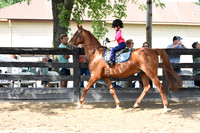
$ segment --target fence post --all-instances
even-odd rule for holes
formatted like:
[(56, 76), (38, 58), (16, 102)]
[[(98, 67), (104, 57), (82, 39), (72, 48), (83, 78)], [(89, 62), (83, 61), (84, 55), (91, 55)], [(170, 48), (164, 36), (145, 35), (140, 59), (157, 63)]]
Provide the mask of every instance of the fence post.
[(74, 64), (73, 69), (73, 84), (74, 98), (74, 102), (78, 102), (80, 98), (80, 89), (79, 85), (80, 81), (80, 72), (79, 57), (79, 49), (77, 48), (78, 49), (74, 49), (73, 52), (73, 66)]

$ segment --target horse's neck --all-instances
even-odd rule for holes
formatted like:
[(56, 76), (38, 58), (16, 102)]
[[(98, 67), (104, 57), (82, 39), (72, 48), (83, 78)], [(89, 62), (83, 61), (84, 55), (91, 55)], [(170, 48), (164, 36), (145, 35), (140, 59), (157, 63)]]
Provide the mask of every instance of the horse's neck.
[(90, 60), (90, 56), (95, 53), (95, 49), (100, 45), (99, 41), (91, 34), (91, 32), (85, 30), (84, 32), (85, 34), (84, 33), (85, 37), (84, 35), (84, 41), (83, 41), (85, 53), (88, 60)]
[(91, 59), (89, 59), (92, 54), (94, 54), (96, 48), (100, 45), (99, 42), (96, 41), (91, 39), (91, 40), (88, 41), (84, 43), (84, 48), (87, 59), (89, 60)]

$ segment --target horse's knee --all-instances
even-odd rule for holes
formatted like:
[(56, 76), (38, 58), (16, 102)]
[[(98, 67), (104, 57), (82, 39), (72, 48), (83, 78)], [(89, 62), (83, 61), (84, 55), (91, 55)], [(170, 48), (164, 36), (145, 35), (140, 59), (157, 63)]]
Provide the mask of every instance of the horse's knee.
[(147, 89), (144, 89), (143, 92), (144, 93), (146, 94), (148, 91)]
[(83, 89), (83, 92), (86, 93), (89, 89), (89, 87), (87, 87)]
[(151, 87), (152, 86), (148, 85), (146, 87), (145, 85), (143, 92), (147, 93), (148, 91)]
[(164, 88), (162, 85), (163, 84), (160, 84), (160, 88), (158, 89), (160, 93), (165, 93)]
[(115, 90), (114, 89), (110, 89), (110, 92), (113, 96), (115, 94)]

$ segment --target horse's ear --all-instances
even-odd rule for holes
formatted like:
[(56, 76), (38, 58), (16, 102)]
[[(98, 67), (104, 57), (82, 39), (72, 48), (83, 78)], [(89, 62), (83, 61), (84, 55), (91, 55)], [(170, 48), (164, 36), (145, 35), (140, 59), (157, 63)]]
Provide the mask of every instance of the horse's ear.
[(82, 29), (82, 25), (79, 26), (78, 24), (77, 27), (80, 31)]

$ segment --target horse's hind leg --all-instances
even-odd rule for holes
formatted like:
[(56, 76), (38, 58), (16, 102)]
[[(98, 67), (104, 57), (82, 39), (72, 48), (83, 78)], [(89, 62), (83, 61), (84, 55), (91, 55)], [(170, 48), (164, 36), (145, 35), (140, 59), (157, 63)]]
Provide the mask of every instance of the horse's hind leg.
[(151, 79), (159, 91), (163, 102), (164, 107), (164, 111), (167, 112), (168, 109), (167, 108), (168, 103), (166, 98), (163, 85), (161, 84), (157, 76), (155, 78), (151, 78)]
[(84, 89), (81, 97), (78, 105), (77, 108), (81, 108), (83, 106), (83, 102), (86, 94), (87, 92), (90, 88), (98, 79), (97, 79), (93, 77), (92, 76)]
[(113, 96), (116, 104), (116, 109), (120, 109), (120, 105), (119, 107), (120, 102), (116, 95), (115, 90), (110, 79), (111, 78), (103, 78), (103, 79), (107, 85), (108, 89), (109, 87), (110, 92)]
[(134, 108), (135, 108), (139, 107), (139, 104), (150, 88), (151, 87), (149, 83), (149, 79), (145, 73), (143, 72), (141, 72), (141, 76), (144, 89), (143, 90), (143, 91), (136, 101), (133, 107)]

